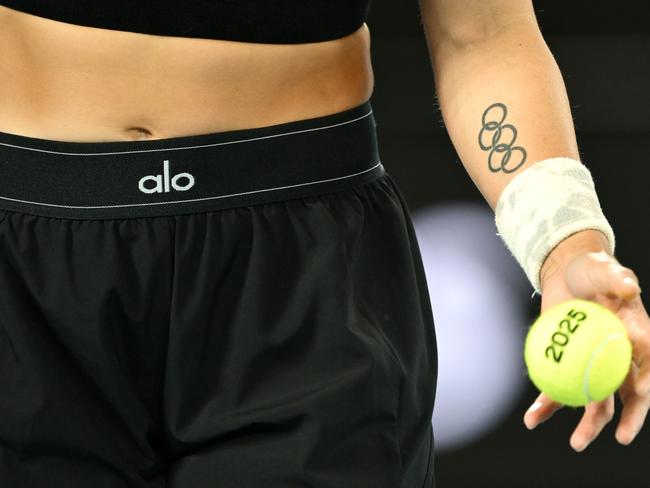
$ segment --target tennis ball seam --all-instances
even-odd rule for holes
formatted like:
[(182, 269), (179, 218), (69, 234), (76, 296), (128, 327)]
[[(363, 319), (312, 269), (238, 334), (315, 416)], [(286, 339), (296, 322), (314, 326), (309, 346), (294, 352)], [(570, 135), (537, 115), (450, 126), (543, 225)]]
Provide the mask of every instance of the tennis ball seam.
[(610, 341), (625, 338), (622, 333), (615, 333), (608, 336), (595, 348), (590, 356), (587, 366), (585, 369), (583, 377), (583, 391), (584, 395), (588, 402), (592, 402), (593, 400), (590, 394), (590, 375), (591, 369), (593, 362), (596, 357), (604, 348)]

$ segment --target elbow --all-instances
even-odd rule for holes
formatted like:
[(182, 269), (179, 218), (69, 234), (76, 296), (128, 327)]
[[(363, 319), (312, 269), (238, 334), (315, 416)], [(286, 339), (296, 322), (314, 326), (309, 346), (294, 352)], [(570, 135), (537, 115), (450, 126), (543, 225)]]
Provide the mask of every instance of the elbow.
[(498, 56), (498, 50), (514, 47), (520, 48), (539, 47), (541, 43), (546, 45), (537, 23), (525, 20), (501, 25), (496, 25), (483, 24), (466, 28), (455, 28), (454, 32), (434, 33), (427, 31), (426, 35), (431, 61), (434, 67), (440, 67), (451, 59), (455, 59), (476, 51), (485, 50)]

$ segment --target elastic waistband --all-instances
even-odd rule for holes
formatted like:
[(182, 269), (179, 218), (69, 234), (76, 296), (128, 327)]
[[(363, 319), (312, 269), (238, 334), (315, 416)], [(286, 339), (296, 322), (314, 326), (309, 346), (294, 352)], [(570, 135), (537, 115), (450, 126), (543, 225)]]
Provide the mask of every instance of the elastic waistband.
[(379, 160), (375, 122), (369, 99), (359, 106), (329, 115), (263, 127), (153, 140), (94, 142), (54, 141), (0, 132), (0, 209), (11, 210), (53, 217), (89, 219), (138, 217), (172, 215), (256, 204), (341, 190), (375, 180), (385, 173)]

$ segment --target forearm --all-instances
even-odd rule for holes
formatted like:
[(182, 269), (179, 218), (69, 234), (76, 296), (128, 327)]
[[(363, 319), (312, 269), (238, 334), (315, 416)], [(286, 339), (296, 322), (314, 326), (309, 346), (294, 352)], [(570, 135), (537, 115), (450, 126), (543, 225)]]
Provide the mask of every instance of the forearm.
[[(522, 21), (515, 27), (508, 27), (486, 39), (466, 45), (451, 45), (440, 43), (431, 54), (439, 102), (447, 130), (464, 167), (493, 210), (501, 192), (511, 179), (535, 162), (551, 157), (562, 156), (580, 159), (566, 90), (558, 67), (536, 25)], [(508, 111), (501, 125), (502, 131), (496, 143), (506, 145), (513, 150), (507, 163), (502, 169), (502, 162), (509, 153), (488, 149), (496, 132), (483, 125), (483, 120), (495, 124), (501, 120), (504, 111)], [(516, 129), (516, 138), (514, 132), (507, 124)]]
[[(490, 206), (494, 210), (503, 190), (512, 179), (535, 163), (546, 159), (560, 156), (580, 160), (568, 98), (560, 71), (536, 25), (523, 22), (515, 27), (508, 27), (486, 39), (463, 45), (450, 46), (441, 42), (431, 54), (440, 106), (447, 130), (464, 167)], [(572, 235), (557, 246), (545, 261), (540, 274), (542, 280), (551, 275), (576, 253), (585, 252), (612, 251), (604, 234), (594, 230), (585, 230)]]

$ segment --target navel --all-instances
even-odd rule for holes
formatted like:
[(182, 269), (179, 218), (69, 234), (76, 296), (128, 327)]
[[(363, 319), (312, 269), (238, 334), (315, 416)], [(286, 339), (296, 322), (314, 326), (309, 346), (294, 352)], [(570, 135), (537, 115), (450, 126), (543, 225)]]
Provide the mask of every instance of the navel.
[(148, 139), (154, 138), (152, 132), (145, 128), (141, 127), (132, 127), (125, 130), (128, 135), (129, 139), (137, 140)]

